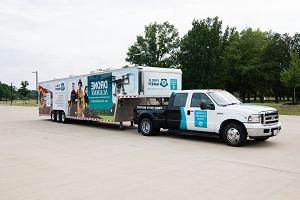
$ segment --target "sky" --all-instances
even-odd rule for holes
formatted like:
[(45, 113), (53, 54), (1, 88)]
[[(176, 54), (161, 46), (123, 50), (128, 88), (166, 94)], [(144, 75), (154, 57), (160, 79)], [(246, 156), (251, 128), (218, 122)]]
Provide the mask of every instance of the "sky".
[(127, 64), (125, 60), (128, 47), (134, 43), (137, 35), (143, 34), (144, 26), (152, 22), (161, 22), (168, 21), (176, 26), (182, 37), (190, 29), (193, 19), (200, 19), (217, 16), (222, 20), (224, 25), (233, 26), (240, 30), (248, 27), (259, 28), (264, 31), (272, 30), (281, 33), (288, 33), (293, 36), (295, 32), (300, 32), (300, 2), (295, 0), (267, 0), (263, 1), (257, 0), (246, 1), (240, 0), (156, 0), (39, 0), (0, 0), (0, 81), (8, 84), (12, 82), (14, 86), (19, 87), (22, 80), (28, 80), (30, 89), (35, 89), (35, 76), (32, 72), (37, 70), (39, 74), (39, 81), (43, 81), (75, 75), (86, 74), (98, 69), (119, 68)]

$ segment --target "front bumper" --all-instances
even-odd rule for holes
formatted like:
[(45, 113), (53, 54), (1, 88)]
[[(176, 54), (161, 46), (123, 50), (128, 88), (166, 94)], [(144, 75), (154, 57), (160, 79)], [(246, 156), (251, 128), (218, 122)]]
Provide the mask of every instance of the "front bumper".
[(281, 128), (281, 124), (279, 121), (277, 124), (273, 125), (269, 125), (265, 126), (265, 125), (259, 123), (255, 124), (249, 123), (244, 123), (245, 127), (246, 127), (247, 131), (249, 137), (253, 137), (274, 136), (278, 134), (280, 132)]

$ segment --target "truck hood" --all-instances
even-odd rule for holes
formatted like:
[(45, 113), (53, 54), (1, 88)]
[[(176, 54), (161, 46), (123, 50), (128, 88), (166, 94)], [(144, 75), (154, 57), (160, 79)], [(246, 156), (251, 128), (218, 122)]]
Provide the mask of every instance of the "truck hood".
[(230, 105), (226, 107), (227, 109), (234, 110), (242, 112), (247, 112), (251, 114), (258, 114), (259, 112), (266, 111), (275, 111), (277, 110), (271, 107), (265, 106), (254, 105), (248, 104), (236, 104), (234, 105)]

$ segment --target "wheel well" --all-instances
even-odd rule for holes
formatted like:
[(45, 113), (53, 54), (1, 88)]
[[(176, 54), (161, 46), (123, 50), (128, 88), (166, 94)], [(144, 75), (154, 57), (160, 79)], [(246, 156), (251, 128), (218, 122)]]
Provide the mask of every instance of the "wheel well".
[(231, 123), (235, 123), (241, 125), (241, 126), (247, 134), (248, 136), (247, 130), (244, 124), (241, 122), (237, 120), (233, 119), (229, 119), (224, 121), (223, 121), (221, 125), (219, 130), (219, 134), (220, 136), (222, 135), (222, 131), (226, 125), (230, 124)]
[(64, 113), (66, 116), (66, 112), (65, 114), (64, 110), (52, 110), (51, 113), (56, 113), (56, 114), (58, 117), (60, 113)]
[(61, 112), (65, 112), (62, 110), (53, 110), (50, 112), (57, 112), (55, 113)]
[(143, 113), (139, 116), (138, 121), (138, 125), (142, 119), (147, 117), (148, 118), (149, 118), (153, 121), (154, 118), (151, 114), (147, 113)]

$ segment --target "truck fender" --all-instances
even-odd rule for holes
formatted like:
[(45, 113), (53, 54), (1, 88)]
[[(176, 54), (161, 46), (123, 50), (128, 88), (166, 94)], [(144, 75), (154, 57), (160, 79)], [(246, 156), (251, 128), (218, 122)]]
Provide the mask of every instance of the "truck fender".
[(155, 119), (153, 114), (151, 113), (141, 113), (138, 118), (138, 125), (139, 123), (142, 119), (146, 117), (150, 118), (153, 122), (155, 122), (154, 118)]
[(219, 136), (222, 136), (222, 131), (224, 127), (228, 124), (232, 123), (236, 123), (240, 125), (244, 128), (244, 129), (247, 134), (247, 130), (245, 126), (241, 121), (234, 119), (228, 119), (224, 121), (223, 121), (220, 126), (219, 129), (218, 134), (219, 132)]

